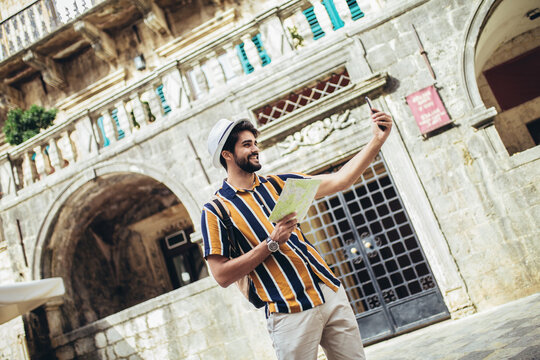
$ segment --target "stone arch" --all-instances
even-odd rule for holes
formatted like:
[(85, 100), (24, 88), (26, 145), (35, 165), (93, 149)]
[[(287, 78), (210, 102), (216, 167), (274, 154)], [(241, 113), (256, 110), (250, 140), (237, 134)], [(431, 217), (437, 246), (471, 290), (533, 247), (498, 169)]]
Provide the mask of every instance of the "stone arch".
[(468, 99), (473, 108), (485, 107), (481, 98), (476, 79), (476, 71), (475, 62), (476, 48), (480, 34), (487, 19), (487, 15), (494, 5), (502, 0), (482, 0), (478, 5), (468, 23), (468, 26), (465, 32), (465, 37), (463, 50), (463, 54), (461, 58), (461, 66), (464, 86), (467, 92)]
[[(33, 262), (34, 278), (57, 276), (63, 277), (66, 287), (65, 304), (57, 316), (62, 318), (63, 330), (55, 333), (69, 331), (169, 291), (181, 285), (175, 285), (170, 277), (170, 267), (162, 246), (164, 236), (179, 231), (184, 231), (187, 236), (195, 230), (199, 211), (191, 195), (181, 183), (150, 167), (131, 163), (107, 163), (88, 170), (72, 181), (60, 194), (52, 206), (39, 231)], [(189, 244), (189, 256), (198, 250), (197, 245)], [(186, 283), (199, 279), (200, 271)]]
[[(43, 247), (47, 242), (48, 233), (65, 202), (85, 184), (99, 176), (120, 172), (130, 172), (148, 176), (163, 184), (168, 188), (181, 200), (192, 219), (198, 219), (201, 209), (197, 204), (191, 193), (182, 182), (170, 177), (166, 173), (145, 164), (132, 163), (126, 162), (116, 162), (98, 165), (85, 171), (77, 177), (61, 191), (51, 206), (40, 226), (32, 259), (32, 275), (33, 279), (41, 279), (41, 256)], [(198, 226), (198, 221), (193, 224)]]
[[(533, 73), (534, 63), (538, 57), (540, 42), (537, 37), (540, 32), (539, 20), (535, 14), (539, 11), (537, 0), (524, 0), (516, 3), (510, 0), (481, 0), (473, 13), (465, 33), (464, 48), (461, 60), (463, 82), (469, 102), (476, 111), (481, 113), (484, 109), (489, 108), (493, 120), (488, 122), (479, 121), (478, 125), (493, 124), (509, 155), (534, 147), (538, 140), (533, 139), (534, 130), (530, 130), (538, 127), (540, 113), (537, 105), (540, 92), (532, 90), (537, 86), (532, 80), (527, 80), (517, 75), (522, 68), (524, 74)], [(517, 79), (508, 83), (506, 79)], [(522, 82), (524, 91), (520, 91), (521, 87)], [(532, 75), (527, 79), (533, 79)]]

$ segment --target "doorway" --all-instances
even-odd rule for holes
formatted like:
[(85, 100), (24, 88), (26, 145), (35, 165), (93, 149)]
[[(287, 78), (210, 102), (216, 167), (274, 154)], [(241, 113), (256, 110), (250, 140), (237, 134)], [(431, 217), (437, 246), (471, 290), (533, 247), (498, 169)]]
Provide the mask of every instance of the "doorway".
[(347, 190), (315, 201), (301, 227), (308, 240), (313, 243), (343, 284), (357, 318), (363, 339), (366, 344), (390, 337), (409, 330), (448, 318), (449, 314), (406, 210), (381, 155), (378, 156), (357, 183)]

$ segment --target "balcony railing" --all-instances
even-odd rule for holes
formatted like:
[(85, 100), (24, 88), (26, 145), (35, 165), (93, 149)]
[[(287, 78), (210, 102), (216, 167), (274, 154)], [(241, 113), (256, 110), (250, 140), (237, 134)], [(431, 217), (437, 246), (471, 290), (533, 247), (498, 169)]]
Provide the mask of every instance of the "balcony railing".
[(28, 47), (35, 42), (43, 38), (61, 26), (66, 24), (94, 6), (103, 0), (38, 0), (6, 19), (0, 22), (0, 61), (6, 59), (20, 51)]
[[(195, 50), (181, 56), (139, 81), (69, 117), (56, 119), (55, 125), (22, 144), (0, 155), (0, 196), (15, 195), (20, 190), (41, 182), (52, 175), (73, 167), (77, 163), (93, 158), (120, 143), (124, 143), (135, 136), (140, 140), (144, 133), (159, 131), (162, 122), (172, 113), (187, 117), (199, 107), (203, 107), (231, 86), (249, 81), (250, 74), (294, 50), (294, 40), (302, 37), (302, 46), (306, 46), (322, 37), (321, 32), (330, 33), (354, 21), (360, 19), (356, 1), (341, 0), (336, 4), (329, 0), (312, 5), (306, 1), (292, 0), (257, 17), (251, 22), (199, 47)], [(287, 30), (294, 27), (294, 31)]]

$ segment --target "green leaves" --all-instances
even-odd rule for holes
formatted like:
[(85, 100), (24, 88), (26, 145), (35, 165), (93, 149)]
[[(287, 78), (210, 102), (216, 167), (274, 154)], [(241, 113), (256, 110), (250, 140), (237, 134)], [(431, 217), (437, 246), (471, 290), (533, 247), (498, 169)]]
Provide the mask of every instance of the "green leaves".
[(45, 129), (52, 125), (56, 115), (57, 111), (56, 109), (45, 110), (43, 107), (37, 105), (33, 105), (27, 110), (18, 109), (10, 110), (8, 113), (6, 122), (3, 129), (7, 142), (12, 145), (17, 145), (29, 139), (38, 134), (41, 129)]

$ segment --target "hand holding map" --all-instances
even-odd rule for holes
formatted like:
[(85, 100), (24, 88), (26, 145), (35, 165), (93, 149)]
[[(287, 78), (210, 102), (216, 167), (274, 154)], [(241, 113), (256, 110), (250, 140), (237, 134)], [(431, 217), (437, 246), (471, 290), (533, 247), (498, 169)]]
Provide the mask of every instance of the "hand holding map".
[(283, 190), (269, 218), (270, 222), (277, 222), (290, 213), (296, 212), (298, 223), (305, 217), (310, 206), (313, 201), (319, 186), (322, 180), (310, 179), (295, 179), (291, 178), (286, 180)]

